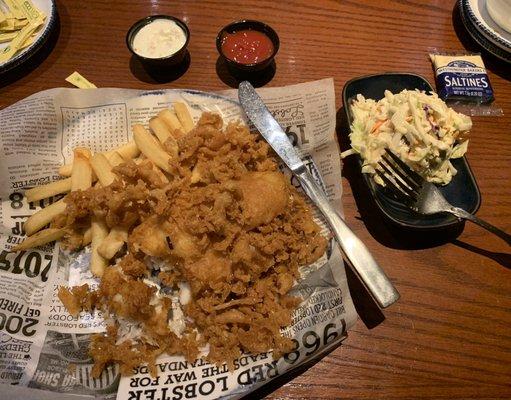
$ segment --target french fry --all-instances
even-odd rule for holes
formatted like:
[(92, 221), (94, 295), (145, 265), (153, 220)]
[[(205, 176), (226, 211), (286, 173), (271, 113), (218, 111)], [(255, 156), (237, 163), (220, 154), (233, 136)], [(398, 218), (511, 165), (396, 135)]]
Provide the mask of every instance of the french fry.
[(112, 166), (105, 155), (101, 153), (97, 153), (91, 158), (90, 163), (94, 172), (98, 178), (99, 181), (103, 187), (109, 186), (115, 179), (116, 177), (112, 170)]
[(28, 202), (32, 202), (47, 198), (61, 193), (68, 193), (71, 189), (71, 178), (68, 178), (60, 180), (41, 186), (32, 188), (26, 191), (25, 194)]
[(83, 148), (74, 148), (74, 158), (71, 177), (71, 191), (81, 190), (85, 190), (91, 187), (92, 183), (92, 169), (89, 161), (91, 156), (90, 150)]
[(61, 239), (64, 235), (65, 232), (64, 229), (58, 228), (49, 228), (38, 232), (32, 236), (28, 237), (21, 243), (13, 248), (11, 251), (15, 252), (29, 249), (33, 248)]
[[(140, 154), (140, 151), (136, 145), (134, 141), (129, 141), (129, 142), (115, 149), (108, 151), (104, 153), (107, 158), (113, 165), (112, 161), (109, 157), (117, 157), (112, 155), (115, 151), (123, 158), (123, 162), (132, 159), (136, 157)], [(67, 176), (71, 176), (72, 171), (73, 163), (68, 163), (70, 164), (65, 164), (60, 167), (58, 171), (59, 175), (69, 177)]]
[(116, 226), (111, 229), (108, 235), (101, 243), (98, 248), (98, 253), (106, 259), (109, 260), (113, 258), (122, 247), (128, 239), (128, 229), (120, 226)]
[(136, 157), (140, 154), (140, 151), (135, 141), (132, 140), (120, 147), (113, 150), (117, 152), (125, 161), (128, 161)]
[(66, 204), (63, 199), (62, 199), (40, 210), (34, 214), (29, 217), (24, 224), (24, 228), (27, 236), (31, 236), (40, 230), (46, 225), (52, 221), (55, 217), (64, 212), (66, 208)]
[(170, 130), (175, 139), (177, 139), (185, 135), (185, 131), (182, 125), (174, 112), (168, 109), (164, 109), (158, 113), (158, 117), (165, 123)]
[(187, 133), (193, 129), (194, 125), (193, 120), (185, 103), (179, 102), (174, 102), (173, 105), (174, 109), (179, 120), (184, 129), (185, 133)]
[(69, 164), (65, 164), (59, 167), (58, 174), (64, 177), (69, 177), (71, 176), (73, 164), (71, 163)]
[(133, 126), (133, 135), (135, 142), (142, 153), (143, 154), (156, 165), (165, 171), (170, 173), (171, 169), (169, 163), (171, 159), (170, 155), (164, 151), (162, 147), (157, 141), (142, 125), (137, 124)]
[(153, 132), (157, 137), (162, 144), (165, 143), (168, 138), (172, 136), (167, 126), (163, 121), (163, 120), (157, 117), (153, 117), (149, 122), (149, 126)]
[(90, 264), (91, 271), (93, 275), (100, 277), (103, 275), (104, 271), (108, 265), (108, 261), (98, 253), (98, 248), (108, 234), (108, 228), (104, 221), (96, 217), (92, 217), (91, 232), (92, 236), (91, 245), (92, 248)]
[(177, 142), (174, 137), (170, 133), (168, 128), (161, 118), (155, 117), (150, 120), (149, 125), (151, 129), (155, 134), (158, 138), (161, 144), (164, 145), (164, 149), (170, 152), (173, 157), (178, 157), (178, 146)]
[(113, 167), (117, 166), (125, 162), (125, 160), (121, 157), (117, 151), (114, 151), (106, 155), (107, 158), (109, 162), (112, 166)]
[(91, 243), (92, 239), (92, 228), (90, 227), (88, 228), (87, 228), (83, 235), (82, 244), (83, 248), (84, 247)]

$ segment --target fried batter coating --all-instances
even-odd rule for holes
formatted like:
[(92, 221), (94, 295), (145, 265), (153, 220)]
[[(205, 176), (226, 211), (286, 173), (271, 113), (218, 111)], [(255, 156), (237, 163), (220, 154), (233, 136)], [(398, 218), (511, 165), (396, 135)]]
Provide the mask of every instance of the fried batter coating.
[[(280, 334), (280, 329), (291, 323), (291, 315), (301, 300), (287, 294), (299, 278), (298, 267), (313, 262), (323, 255), (327, 242), (321, 234), (303, 197), (281, 172), (266, 142), (239, 123), (224, 126), (217, 114), (204, 113), (194, 129), (177, 140), (178, 158), (171, 167), (173, 174), (165, 176), (156, 173), (150, 160), (132, 161), (113, 168), (117, 178), (111, 186), (70, 193), (67, 197), (66, 228), (73, 232), (74, 225), (95, 215), (103, 217), (110, 227), (120, 225), (129, 228), (128, 252), (106, 269), (96, 295), (98, 306), (118, 320), (105, 333), (95, 336), (90, 350), (95, 361), (94, 376), (98, 376), (107, 363), (119, 362), (123, 373), (129, 373), (133, 367), (143, 363), (153, 366), (155, 357), (162, 353), (183, 354), (190, 359), (196, 357), (201, 346), (209, 344), (208, 360), (216, 363), (231, 362), (245, 352), (261, 352), (273, 350), (275, 358), (293, 349), (293, 342)], [(180, 282), (188, 282), (192, 299), (182, 308), (186, 319), (178, 326), (171, 298), (161, 292), (177, 291)], [(121, 333), (124, 320), (141, 326), (142, 334), (126, 341)], [(82, 306), (82, 301), (73, 302), (73, 293), (62, 292), (62, 298), (72, 311)], [(150, 278), (159, 283), (163, 291), (145, 282)], [(155, 259), (160, 265), (159, 270), (151, 269)]]

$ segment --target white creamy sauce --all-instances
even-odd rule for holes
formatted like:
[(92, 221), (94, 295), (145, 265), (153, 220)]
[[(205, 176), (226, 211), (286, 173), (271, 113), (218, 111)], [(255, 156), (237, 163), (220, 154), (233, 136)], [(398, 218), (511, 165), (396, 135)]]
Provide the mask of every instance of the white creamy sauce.
[(186, 39), (185, 33), (182, 28), (177, 25), (174, 21), (166, 19), (157, 19), (143, 27), (136, 33), (132, 43), (133, 49), (138, 55), (148, 58), (161, 58), (169, 56), (175, 53), (184, 46)]

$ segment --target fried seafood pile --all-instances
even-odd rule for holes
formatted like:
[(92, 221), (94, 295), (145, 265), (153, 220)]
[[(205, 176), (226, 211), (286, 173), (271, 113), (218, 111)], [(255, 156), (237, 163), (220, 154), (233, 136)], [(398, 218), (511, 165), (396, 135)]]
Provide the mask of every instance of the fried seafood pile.
[(272, 350), (275, 358), (292, 349), (292, 341), (280, 335), (280, 329), (291, 323), (291, 315), (301, 300), (287, 294), (299, 277), (298, 267), (314, 262), (323, 255), (327, 243), (303, 198), (280, 172), (267, 144), (257, 135), (250, 133), (245, 125), (232, 123), (223, 128), (222, 119), (217, 114), (204, 113), (194, 129), (164, 149), (173, 156), (167, 172), (161, 172), (150, 159), (138, 158), (114, 167), (115, 180), (108, 186), (98, 185), (69, 193), (64, 200), (67, 209), (53, 223), (55, 227), (66, 231), (62, 241), (73, 250), (79, 248), (83, 242), (84, 228), (95, 218), (103, 220), (110, 230), (119, 229), (128, 233), (126, 245), (116, 253), (102, 275), (98, 289), (93, 291), (86, 285), (69, 289), (62, 287), (58, 295), (71, 313), (101, 309), (107, 314), (107, 331), (93, 336), (91, 353), (95, 361), (94, 375), (98, 376), (108, 363), (118, 362), (123, 373), (128, 374), (138, 365), (146, 364), (153, 368), (156, 357), (162, 353), (183, 355), (194, 360), (203, 348), (207, 350), (207, 359), (215, 363), (230, 363), (244, 352), (257, 353)]

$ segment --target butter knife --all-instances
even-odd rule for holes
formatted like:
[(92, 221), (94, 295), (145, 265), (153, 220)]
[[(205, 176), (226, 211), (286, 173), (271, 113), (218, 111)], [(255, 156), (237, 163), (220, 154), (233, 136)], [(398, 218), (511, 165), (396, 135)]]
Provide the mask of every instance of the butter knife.
[(246, 114), (265, 139), (297, 178), (306, 193), (321, 211), (331, 228), (335, 238), (345, 256), (349, 261), (353, 270), (376, 302), (381, 308), (385, 308), (399, 299), (399, 293), (363, 243), (351, 230), (330, 204), (326, 196), (314, 180), (295, 150), (284, 131), (269, 111), (251, 84), (244, 80), (239, 86), (238, 95), (240, 103)]

